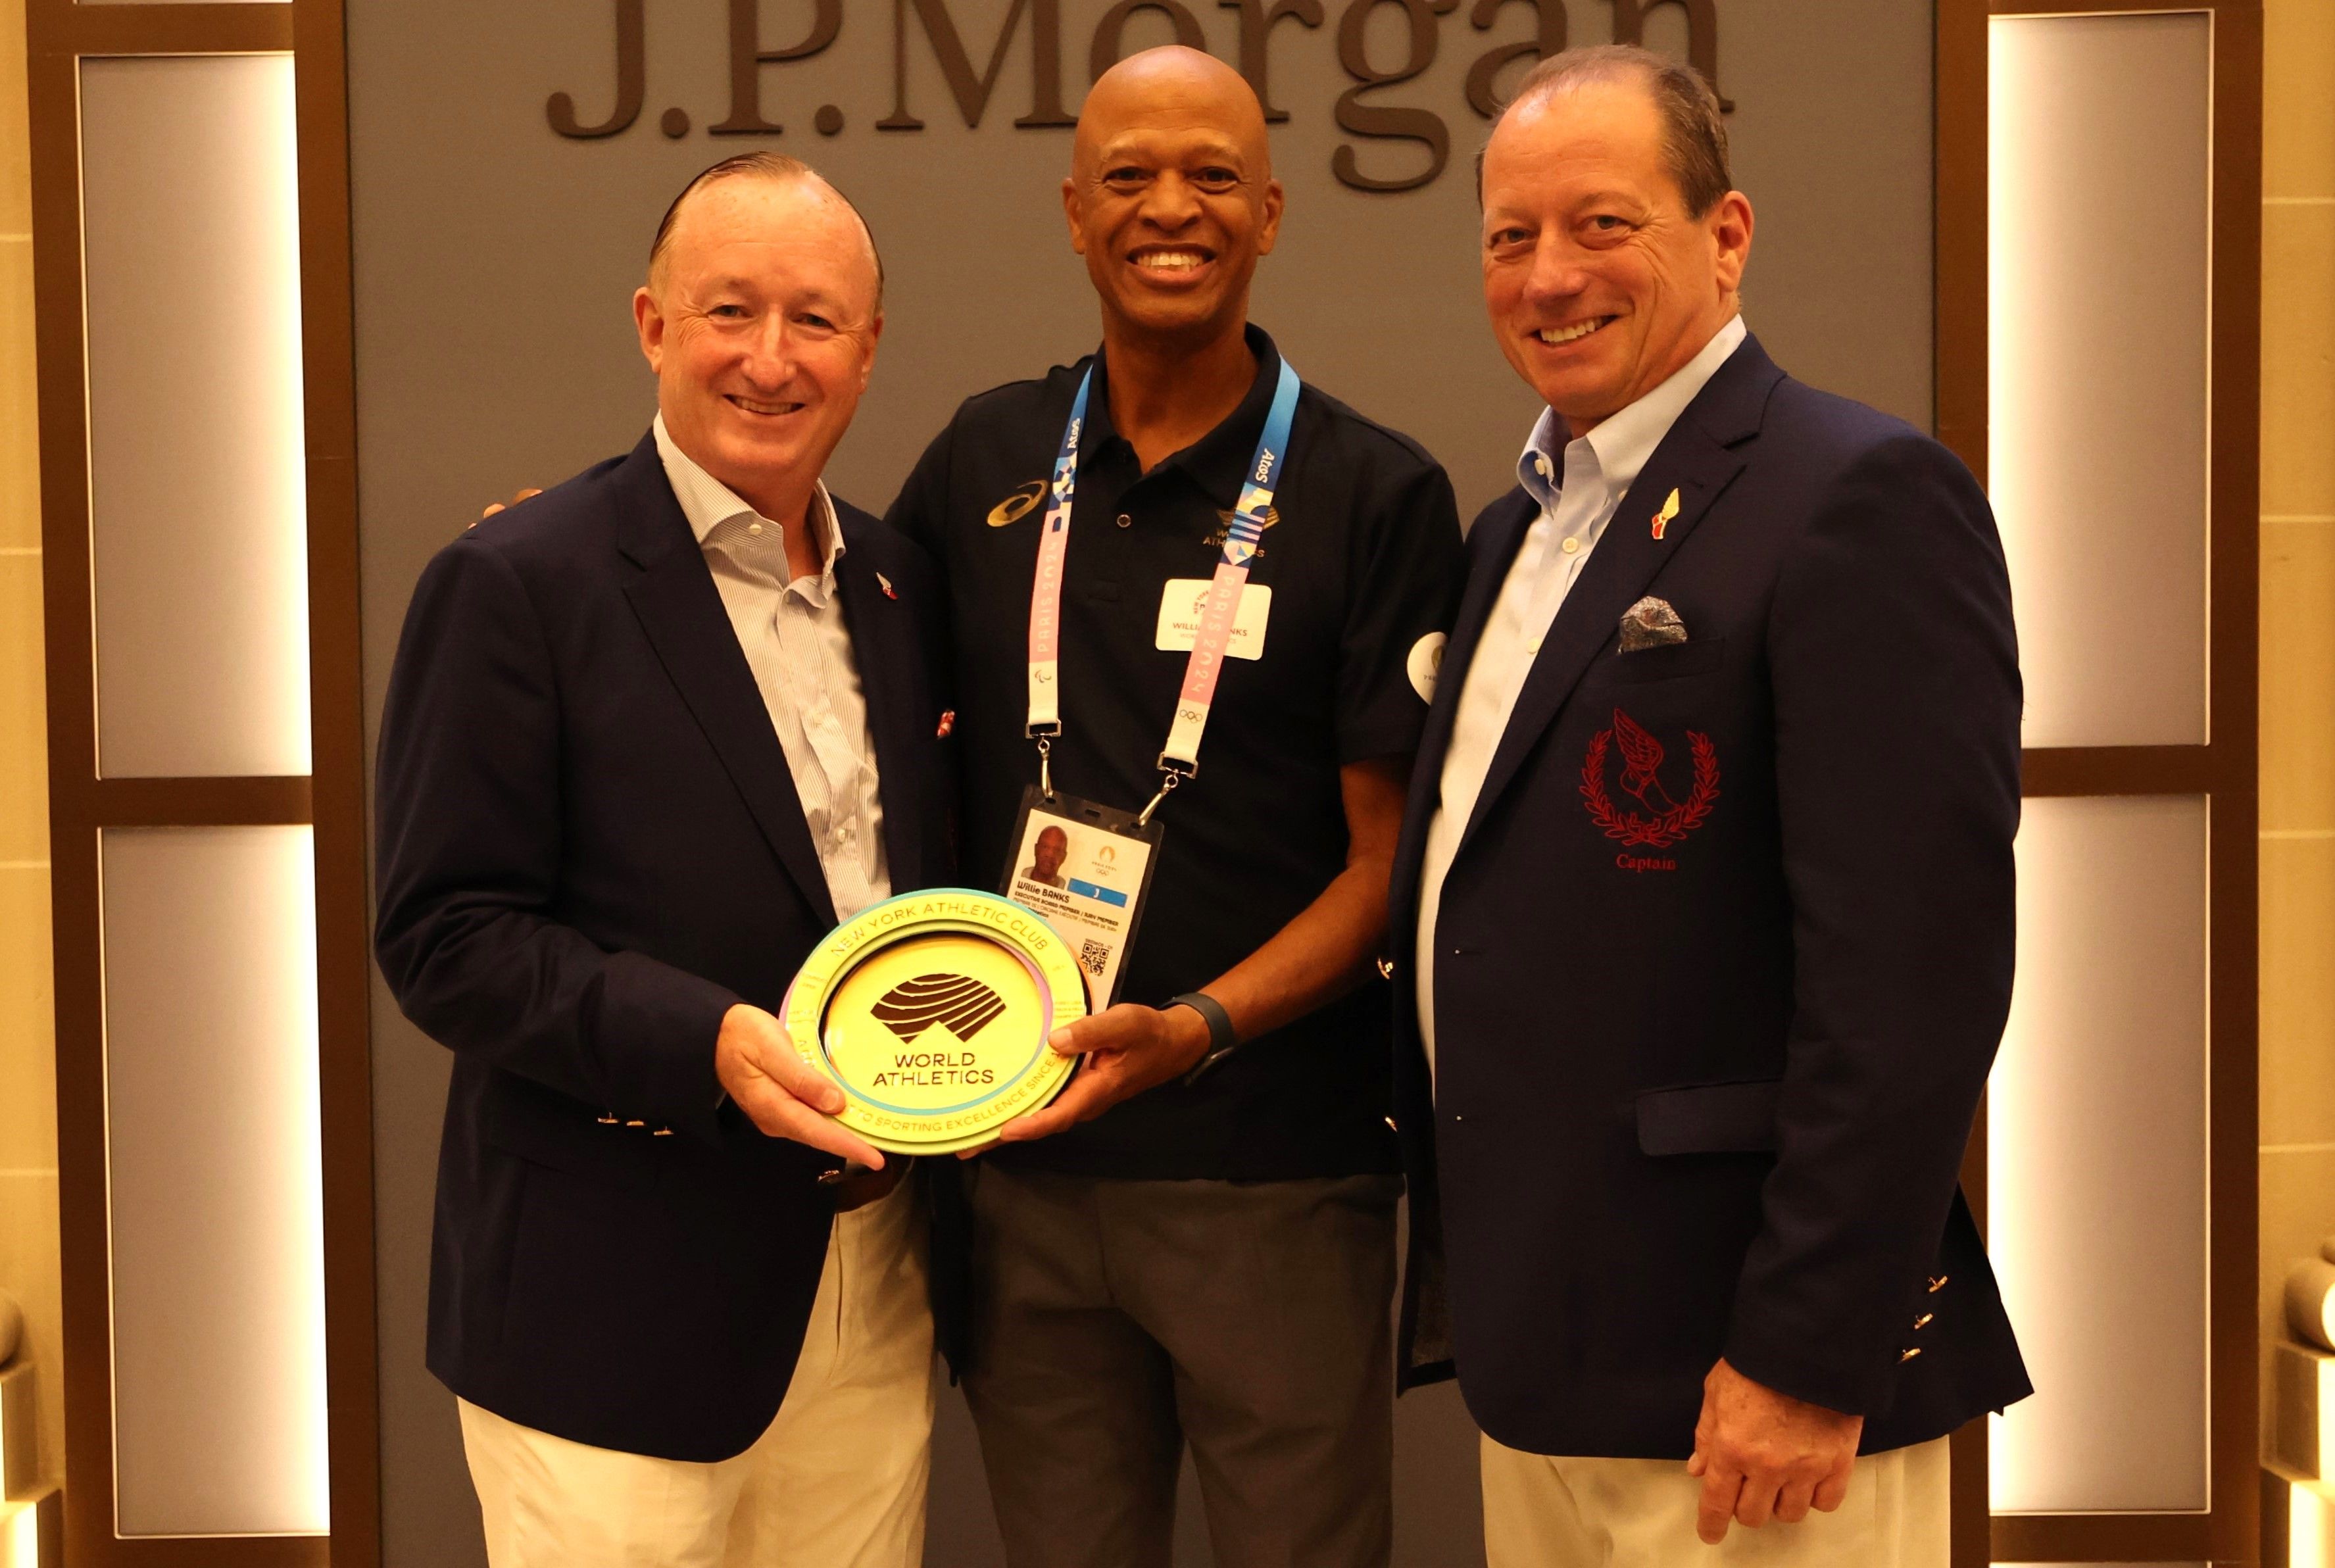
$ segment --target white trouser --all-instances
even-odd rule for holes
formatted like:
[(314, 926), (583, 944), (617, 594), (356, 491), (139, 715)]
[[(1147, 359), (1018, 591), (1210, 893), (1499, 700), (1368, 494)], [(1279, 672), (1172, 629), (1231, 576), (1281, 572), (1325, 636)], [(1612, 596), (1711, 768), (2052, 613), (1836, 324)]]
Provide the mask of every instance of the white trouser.
[(1756, 1530), (1734, 1524), (1719, 1548), (1705, 1546), (1695, 1533), (1700, 1481), (1686, 1473), (1684, 1461), (1549, 1457), (1512, 1450), (1486, 1437), (1480, 1447), (1487, 1568), (1948, 1568), (1950, 1526), (1947, 1439), (1857, 1458), (1845, 1504), (1832, 1514), (1812, 1512), (1798, 1524), (1772, 1522)]
[(883, 1198), (837, 1218), (799, 1358), (780, 1410), (747, 1451), (715, 1464), (673, 1461), (597, 1448), (527, 1428), (466, 1401), (459, 1402), (466, 1452), (481, 1507), (490, 1568), (916, 1568), (922, 1560), (934, 1401), (933, 1345), (922, 1214), (910, 1180)]

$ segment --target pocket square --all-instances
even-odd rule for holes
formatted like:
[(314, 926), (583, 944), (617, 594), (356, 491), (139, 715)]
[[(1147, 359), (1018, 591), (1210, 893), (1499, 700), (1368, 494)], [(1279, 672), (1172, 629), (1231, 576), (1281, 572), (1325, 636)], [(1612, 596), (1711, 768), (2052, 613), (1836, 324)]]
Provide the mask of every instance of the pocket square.
[(1669, 602), (1649, 595), (1637, 601), (1622, 615), (1619, 627), (1620, 652), (1626, 653), (1657, 646), (1685, 643), (1690, 639), (1683, 623)]

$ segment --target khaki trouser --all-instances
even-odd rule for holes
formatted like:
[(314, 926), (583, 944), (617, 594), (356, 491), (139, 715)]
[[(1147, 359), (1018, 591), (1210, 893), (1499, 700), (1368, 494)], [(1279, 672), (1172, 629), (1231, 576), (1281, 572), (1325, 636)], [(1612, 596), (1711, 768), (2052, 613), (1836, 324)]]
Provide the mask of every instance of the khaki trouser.
[(1771, 1523), (1755, 1531), (1735, 1524), (1720, 1547), (1705, 1546), (1695, 1533), (1700, 1482), (1687, 1474), (1683, 1461), (1549, 1457), (1514, 1451), (1486, 1437), (1480, 1447), (1487, 1568), (1947, 1568), (1949, 1558), (1948, 1442), (1944, 1439), (1856, 1459), (1846, 1499), (1834, 1514), (1812, 1513), (1800, 1524)]
[(742, 1454), (712, 1465), (663, 1459), (592, 1447), (528, 1428), (466, 1401), (460, 1404), (466, 1454), (481, 1505), (490, 1568), (916, 1568), (922, 1560), (934, 1398), (923, 1218), (912, 1180), (875, 1203), (838, 1216), (800, 1354), (781, 1407), (762, 1436)]

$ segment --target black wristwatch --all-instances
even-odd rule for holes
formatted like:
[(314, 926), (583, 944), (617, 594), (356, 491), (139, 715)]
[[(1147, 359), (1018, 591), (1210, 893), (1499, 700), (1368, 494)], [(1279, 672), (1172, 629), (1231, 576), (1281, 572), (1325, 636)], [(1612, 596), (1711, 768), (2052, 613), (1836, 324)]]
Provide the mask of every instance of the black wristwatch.
[(1187, 1007), (1198, 1013), (1207, 1024), (1210, 1035), (1210, 1047), (1197, 1063), (1183, 1078), (1184, 1084), (1190, 1085), (1239, 1048), (1239, 1041), (1229, 1016), (1222, 1005), (1212, 997), (1197, 992), (1179, 994), (1169, 999), (1161, 1011), (1179, 1005)]

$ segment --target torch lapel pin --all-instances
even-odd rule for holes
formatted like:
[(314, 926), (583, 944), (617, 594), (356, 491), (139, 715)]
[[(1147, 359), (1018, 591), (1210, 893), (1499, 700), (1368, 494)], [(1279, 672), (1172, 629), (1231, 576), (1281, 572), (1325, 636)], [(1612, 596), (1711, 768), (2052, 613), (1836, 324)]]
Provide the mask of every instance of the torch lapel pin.
[(1652, 537), (1658, 541), (1663, 539), (1668, 523), (1679, 514), (1681, 508), (1680, 491), (1674, 488), (1670, 493), (1662, 509), (1652, 520)]

